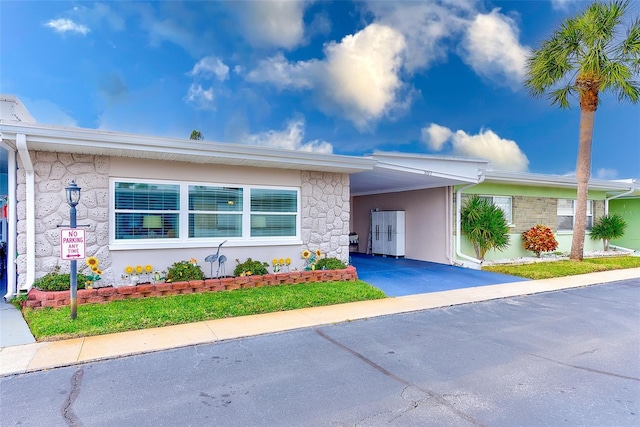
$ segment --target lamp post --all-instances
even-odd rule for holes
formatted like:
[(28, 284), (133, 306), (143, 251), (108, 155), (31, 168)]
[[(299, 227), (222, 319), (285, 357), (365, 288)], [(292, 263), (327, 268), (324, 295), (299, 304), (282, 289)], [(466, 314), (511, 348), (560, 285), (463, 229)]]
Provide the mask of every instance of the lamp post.
[[(67, 201), (70, 207), (70, 228), (73, 229), (77, 228), (76, 207), (80, 199), (80, 194), (81, 188), (77, 186), (77, 185), (73, 179), (67, 188), (65, 188)], [(71, 320), (76, 319), (77, 315), (77, 260), (73, 259), (70, 263), (70, 293), (71, 315)]]

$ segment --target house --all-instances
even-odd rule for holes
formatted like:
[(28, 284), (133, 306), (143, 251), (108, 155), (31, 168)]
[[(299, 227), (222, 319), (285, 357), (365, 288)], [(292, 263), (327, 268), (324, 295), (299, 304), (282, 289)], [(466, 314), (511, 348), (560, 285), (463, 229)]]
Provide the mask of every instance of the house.
[[(9, 254), (18, 254), (7, 263), (7, 298), (31, 286), (34, 280), (58, 267), (67, 272), (70, 264), (60, 258), (60, 226), (69, 225), (69, 210), (64, 189), (74, 180), (82, 190), (77, 210), (78, 225), (86, 227), (86, 254), (98, 257), (105, 285), (122, 280), (127, 266), (150, 265), (156, 270), (166, 270), (172, 263), (195, 258), (208, 276), (210, 271), (205, 259), (224, 241), (221, 251), (228, 259), (227, 274), (232, 271), (236, 260), (291, 258), (293, 268), (303, 268), (300, 252), (308, 248), (348, 261), (351, 231), (361, 236), (355, 250), (368, 254), (372, 212), (383, 210), (405, 211), (405, 257), (447, 264), (479, 265), (469, 244), (459, 233), (460, 202), (473, 193), (488, 197), (506, 211), (512, 231), (511, 247), (503, 253), (490, 252), (486, 258), (501, 258), (523, 255), (518, 234), (540, 222), (553, 228), (561, 244), (559, 250), (569, 250), (576, 185), (574, 177), (508, 173), (489, 170), (487, 160), (455, 157), (378, 152), (363, 157), (345, 156), (167, 138), (38, 124), (16, 97), (5, 95), (0, 97), (0, 178), (0, 189), (8, 197), (2, 237)], [(635, 181), (591, 180), (589, 192), (591, 219), (609, 211), (621, 213), (630, 224), (630, 233), (612, 244), (640, 250), (639, 214), (640, 189)], [(601, 246), (587, 238), (586, 250)]]
[[(449, 264), (460, 264), (477, 269), (480, 264), (470, 242), (459, 233), (460, 210), (467, 198), (475, 194), (488, 199), (504, 210), (510, 228), (510, 246), (504, 251), (488, 251), (486, 260), (512, 258), (533, 255), (522, 248), (521, 233), (538, 224), (547, 225), (553, 230), (559, 243), (558, 251), (569, 252), (573, 233), (574, 206), (577, 192), (575, 177), (496, 171), (488, 169), (488, 162), (477, 159), (465, 159), (453, 157), (422, 156), (414, 154), (376, 153), (371, 157), (378, 160), (373, 170), (352, 174), (352, 228), (361, 236), (369, 236), (368, 212), (379, 210), (404, 210), (406, 218), (406, 258)], [(589, 182), (588, 223), (592, 225), (595, 219), (609, 212), (619, 213), (627, 220), (628, 228), (623, 238), (611, 243), (625, 249), (640, 251), (640, 185), (635, 181), (594, 180)], [(602, 250), (602, 242), (591, 240), (588, 233), (585, 239), (585, 251)], [(361, 243), (359, 249), (363, 253), (369, 249)]]
[(60, 260), (60, 225), (69, 225), (69, 208), (65, 198), (65, 188), (73, 179), (82, 190), (76, 214), (78, 225), (86, 226), (86, 254), (97, 256), (103, 273), (101, 282), (108, 284), (121, 280), (127, 266), (152, 265), (154, 270), (165, 270), (175, 262), (195, 258), (207, 274), (210, 270), (204, 261), (226, 239), (221, 251), (228, 258), (227, 273), (233, 272), (236, 258), (243, 262), (248, 258), (269, 261), (274, 258), (291, 258), (295, 267), (302, 267), (301, 250), (309, 248), (344, 260), (348, 259), (350, 207), (349, 174), (372, 169), (375, 160), (360, 157), (329, 155), (233, 144), (220, 144), (36, 124), (16, 97), (2, 96), (3, 119), (0, 125), (2, 145), (7, 157), (6, 176), (8, 201), (7, 240), (8, 254), (17, 254), (14, 262), (8, 262), (8, 296), (31, 286), (34, 280), (59, 266), (68, 272), (69, 262)]

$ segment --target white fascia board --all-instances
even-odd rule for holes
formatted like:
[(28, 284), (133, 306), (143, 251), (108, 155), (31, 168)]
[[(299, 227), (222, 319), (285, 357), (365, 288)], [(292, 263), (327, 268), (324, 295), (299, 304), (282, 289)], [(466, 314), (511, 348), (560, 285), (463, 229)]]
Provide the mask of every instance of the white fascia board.
[(31, 150), (37, 150), (153, 159), (160, 160), (177, 160), (198, 163), (226, 163), (291, 169), (314, 170), (348, 173), (371, 170), (376, 161), (367, 158), (307, 152), (237, 144), (207, 142), (128, 134), (105, 131), (74, 128), (48, 127), (40, 125), (17, 125), (0, 122), (0, 131), (5, 140), (15, 140), (15, 133), (26, 133)]
[[(572, 188), (577, 188), (577, 182), (575, 176), (545, 175), (541, 174), (523, 173), (496, 171), (485, 171), (486, 183), (494, 182), (532, 186)], [(635, 186), (627, 182), (603, 180), (592, 180), (588, 182), (588, 187), (593, 190), (610, 191), (627, 191)]]

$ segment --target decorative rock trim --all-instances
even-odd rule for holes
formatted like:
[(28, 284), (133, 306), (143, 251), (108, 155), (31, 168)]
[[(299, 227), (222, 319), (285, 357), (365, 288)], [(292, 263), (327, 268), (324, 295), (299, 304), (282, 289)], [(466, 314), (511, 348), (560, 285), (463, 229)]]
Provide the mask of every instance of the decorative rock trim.
[[(205, 292), (211, 292), (287, 284), (300, 284), (316, 282), (343, 281), (352, 281), (357, 280), (357, 272), (354, 266), (349, 266), (344, 269), (332, 270), (298, 271), (287, 273), (281, 273), (251, 276), (198, 280), (183, 282), (148, 284), (133, 286), (107, 287), (92, 289), (78, 289), (77, 294), (77, 300), (78, 304), (104, 303), (119, 300)], [(70, 291), (42, 291), (32, 288), (28, 294), (28, 298), (22, 306), (36, 309), (46, 307), (60, 307), (70, 305)]]

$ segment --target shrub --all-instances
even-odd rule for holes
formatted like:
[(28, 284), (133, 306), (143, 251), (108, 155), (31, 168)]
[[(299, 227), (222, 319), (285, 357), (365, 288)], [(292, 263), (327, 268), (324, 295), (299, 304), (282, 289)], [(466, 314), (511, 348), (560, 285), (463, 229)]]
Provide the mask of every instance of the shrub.
[(539, 258), (542, 252), (549, 252), (554, 251), (558, 248), (558, 243), (554, 236), (553, 232), (549, 227), (539, 224), (522, 233), (523, 246), (525, 250), (533, 251)]
[(610, 240), (622, 237), (627, 225), (621, 215), (617, 214), (613, 214), (608, 216), (602, 216), (596, 220), (591, 230), (591, 239), (597, 240), (603, 239), (604, 248), (605, 252), (609, 250), (609, 246)]
[[(70, 273), (65, 273), (63, 274), (59, 273), (60, 266), (56, 266), (53, 271), (35, 280), (33, 284), (33, 287), (42, 291), (63, 291), (70, 290)], [(78, 272), (77, 277), (77, 289), (84, 289), (88, 278), (84, 275)]]
[(461, 222), (462, 234), (466, 236), (473, 245), (477, 258), (482, 261), (487, 251), (491, 249), (502, 250), (507, 248), (509, 244), (508, 225), (504, 212), (494, 204), (476, 195), (466, 201), (461, 211)]
[(245, 262), (241, 263), (237, 258), (236, 260), (237, 264), (234, 270), (234, 276), (259, 275), (263, 275), (268, 274), (267, 268), (269, 264), (265, 262), (262, 262), (248, 258)]
[(316, 269), (325, 270), (332, 270), (343, 269), (347, 266), (340, 260), (334, 257), (329, 258), (322, 258), (316, 261)]
[(166, 278), (166, 282), (174, 282), (196, 280), (202, 280), (205, 278), (202, 270), (195, 260), (188, 261), (183, 261), (175, 262), (168, 270)]

